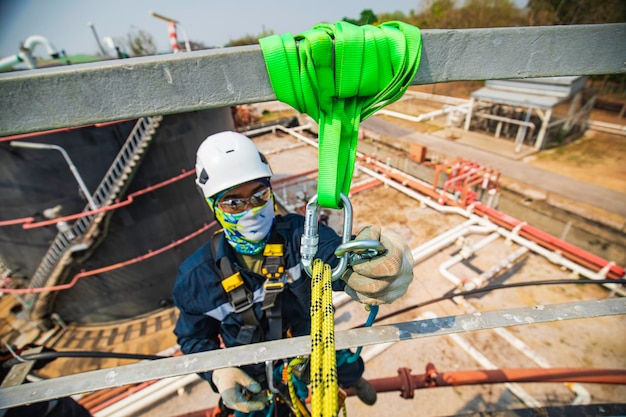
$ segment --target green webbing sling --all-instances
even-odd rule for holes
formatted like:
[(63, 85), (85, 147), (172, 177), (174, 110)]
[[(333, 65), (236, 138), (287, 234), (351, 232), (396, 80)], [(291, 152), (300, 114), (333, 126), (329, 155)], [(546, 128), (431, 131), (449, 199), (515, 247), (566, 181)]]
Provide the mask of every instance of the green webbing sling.
[(263, 52), (271, 83), (277, 98), (319, 122), (319, 155), (318, 202), (323, 207), (340, 208), (340, 193), (349, 194), (356, 155), (359, 123), (378, 110), (400, 98), (411, 83), (419, 66), (421, 54), (421, 36), (418, 28), (404, 23), (394, 21), (375, 26), (356, 26), (346, 22), (338, 22), (334, 25), (322, 24), (294, 37), (290, 34), (276, 35), (260, 39), (260, 44)]

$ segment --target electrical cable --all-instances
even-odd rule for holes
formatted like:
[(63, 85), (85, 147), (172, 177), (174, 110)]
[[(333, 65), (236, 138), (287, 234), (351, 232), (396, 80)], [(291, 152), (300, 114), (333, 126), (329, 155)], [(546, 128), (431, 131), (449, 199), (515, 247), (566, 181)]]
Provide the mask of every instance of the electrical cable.
[[(614, 279), (592, 280), (585, 281), (578, 279), (568, 279), (564, 280), (546, 280), (531, 282), (526, 282), (494, 285), (456, 293), (448, 294), (444, 296), (425, 301), (425, 302), (406, 307), (379, 317), (377, 320), (378, 322), (404, 313), (422, 307), (457, 297), (462, 297), (480, 293), (489, 292), (495, 290), (540, 285), (554, 285), (577, 284), (626, 284), (626, 279)], [(365, 323), (356, 327), (357, 328), (365, 327)]]
[[(593, 284), (626, 284), (626, 279), (611, 279), (582, 281), (578, 279), (568, 279), (564, 280), (547, 280), (496, 285), (450, 294), (406, 307), (390, 313), (383, 315), (378, 318), (378, 322), (399, 315), (412, 310), (461, 296), (462, 297), (480, 293), (489, 292), (494, 290), (543, 285)], [(155, 355), (122, 353), (95, 351), (49, 351), (33, 354), (19, 355), (22, 360), (53, 360), (61, 357), (76, 358), (112, 358), (125, 359), (148, 360), (156, 360), (168, 357)], [(2, 368), (8, 368), (20, 362), (18, 358), (13, 358), (2, 363)], [(356, 327), (357, 328), (364, 327), (365, 323)]]
[(74, 358), (111, 358), (124, 359), (147, 360), (156, 360), (165, 358), (169, 356), (165, 356), (140, 354), (94, 351), (93, 351), (46, 351), (38, 353), (28, 354), (17, 356), (2, 363), (2, 368), (9, 368), (16, 364), (26, 361), (35, 361), (39, 360), (50, 361), (61, 357)]

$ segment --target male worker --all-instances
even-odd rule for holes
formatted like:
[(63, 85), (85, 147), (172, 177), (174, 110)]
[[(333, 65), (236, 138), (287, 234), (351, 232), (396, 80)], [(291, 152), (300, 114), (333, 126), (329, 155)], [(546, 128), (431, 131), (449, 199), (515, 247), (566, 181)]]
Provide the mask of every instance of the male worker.
[[(180, 312), (175, 331), (182, 351), (187, 354), (240, 345), (310, 334), (310, 279), (301, 266), (299, 250), (305, 217), (297, 214), (275, 215), (269, 165), (250, 138), (234, 132), (222, 132), (209, 136), (197, 150), (196, 183), (223, 229), (182, 263), (173, 290), (173, 299)], [(344, 290), (356, 300), (368, 304), (390, 303), (405, 293), (413, 277), (413, 262), (410, 250), (398, 235), (388, 228), (371, 226), (364, 229), (356, 239), (379, 239), (387, 251), (385, 255), (350, 268), (341, 278), (333, 283), (333, 290)], [(267, 385), (264, 363), (238, 367), (228, 367), (200, 374), (220, 396), (226, 407), (241, 413), (253, 413), (266, 407), (267, 395), (263, 392)], [(376, 391), (362, 377), (364, 367), (362, 358), (338, 366), (338, 382), (341, 387), (353, 387), (361, 400), (371, 406), (376, 400)], [(334, 251), (342, 239), (330, 228), (320, 224), (317, 256), (332, 266), (338, 263)]]

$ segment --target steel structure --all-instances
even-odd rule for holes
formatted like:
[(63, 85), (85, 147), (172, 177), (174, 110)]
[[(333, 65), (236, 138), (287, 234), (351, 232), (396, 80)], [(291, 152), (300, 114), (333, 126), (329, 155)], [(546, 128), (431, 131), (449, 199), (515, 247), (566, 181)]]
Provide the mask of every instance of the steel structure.
[[(273, 100), (274, 96), (259, 45), (101, 62), (5, 74), (0, 74), (0, 109), (0, 136), (108, 121), (159, 115)], [(427, 84), (452, 81), (544, 77), (620, 73), (626, 72), (626, 24), (448, 30), (424, 30), (421, 64), (413, 84)]]
[[(201, 372), (221, 368), (281, 359), (310, 353), (310, 336), (303, 336), (286, 339), (161, 359), (157, 362), (149, 361), (119, 367), (103, 369), (5, 388), (0, 391), (0, 408), (10, 407), (87, 392), (158, 379)], [(404, 322), (336, 332), (336, 349), (341, 349), (395, 342), (510, 326), (515, 326), (584, 318), (626, 314), (626, 299), (616, 298), (596, 301), (575, 302), (519, 308)]]
[[(0, 129), (2, 136), (116, 120), (159, 115), (273, 100), (274, 96), (259, 46), (250, 46), (157, 56), (27, 71), (0, 75)], [(423, 31), (423, 50), (420, 68), (412, 84), (426, 84), (452, 81), (626, 73), (626, 24)], [(299, 337), (290, 339), (163, 359), (157, 363), (149, 362), (99, 370), (6, 388), (0, 390), (0, 409), (106, 388), (210, 370), (295, 356), (310, 353), (310, 337)], [(626, 299), (614, 299), (546, 305), (406, 322), (337, 332), (335, 345), (339, 349), (503, 327), (602, 316), (626, 314)]]

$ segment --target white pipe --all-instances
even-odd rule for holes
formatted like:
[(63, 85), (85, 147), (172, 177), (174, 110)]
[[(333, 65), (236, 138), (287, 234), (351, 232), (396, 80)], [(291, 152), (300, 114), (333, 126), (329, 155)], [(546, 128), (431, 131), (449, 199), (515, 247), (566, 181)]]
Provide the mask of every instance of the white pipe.
[(23, 44), (23, 46), (31, 51), (39, 44), (44, 45), (49, 55), (53, 58), (57, 58), (59, 54), (57, 50), (48, 39), (42, 36), (38, 35), (34, 35), (27, 38)]
[(431, 101), (435, 101), (447, 104), (455, 105), (459, 105), (468, 104), (470, 100), (447, 96), (433, 94), (416, 91), (410, 90), (405, 91), (405, 96), (413, 96), (410, 98), (414, 98)]
[[(606, 270), (597, 273), (578, 264), (566, 258), (556, 251), (551, 251), (506, 229), (499, 227), (498, 231), (501, 235), (521, 245), (542, 256), (553, 263), (564, 267), (586, 278), (594, 280), (599, 280), (606, 279)], [(616, 286), (616, 284), (606, 284), (605, 286), (623, 295), (626, 295), (626, 291)]]
[(452, 273), (448, 269), (457, 263), (469, 258), (472, 254), (490, 244), (501, 236), (497, 233), (493, 233), (471, 246), (465, 246), (459, 253), (443, 263), (439, 267), (439, 273), (451, 282), (457, 287), (461, 287), (462, 281)]
[(65, 160), (80, 188), (88, 202), (89, 206), (92, 210), (97, 210), (98, 206), (93, 199), (91, 192), (88, 189), (76, 167), (73, 163), (68, 153), (61, 146), (41, 143), (17, 141), (11, 141), (10, 144), (12, 147), (16, 147), (32, 149), (43, 149), (56, 150), (60, 152)]
[[(498, 233), (533, 251), (545, 257), (551, 262), (565, 267), (580, 275), (590, 279), (606, 279), (606, 272), (596, 273), (563, 257), (560, 253), (548, 250), (529, 240), (510, 232), (503, 228), (498, 228)], [(476, 216), (471, 213), (472, 205), (465, 209), (458, 207), (444, 206), (392, 180), (365, 167), (359, 166), (360, 170), (382, 181), (393, 188), (415, 199), (425, 205), (441, 213), (450, 213), (457, 214), (469, 218)], [(318, 144), (305, 137), (279, 125), (280, 130), (290, 134), (308, 143), (317, 148)], [(604, 286), (622, 295), (626, 295), (626, 291), (614, 284), (607, 284)], [(494, 225), (494, 223), (485, 218), (477, 217), (482, 225)], [(412, 252), (424, 256), (420, 252), (423, 248), (419, 247)], [(399, 171), (391, 168), (392, 171)]]
[(419, 201), (423, 204), (440, 212), (445, 213), (450, 213), (459, 214), (465, 217), (470, 217), (470, 212), (464, 209), (458, 207), (446, 206), (441, 205), (431, 199), (420, 194), (406, 187), (401, 185), (394, 181), (390, 180), (384, 176), (362, 166), (359, 169), (368, 174), (383, 181), (390, 186)]
[(5, 68), (9, 68), (21, 62), (22, 62), (22, 60), (17, 53), (14, 55), (10, 56), (0, 59), (0, 70)]
[(200, 377), (196, 374), (191, 374), (183, 376), (173, 377), (163, 379), (121, 400), (102, 410), (95, 413), (93, 417), (124, 417), (129, 416), (147, 407), (168, 395), (175, 393), (178, 389), (199, 381)]
[(315, 141), (310, 139), (305, 136), (298, 133), (281, 125), (276, 125), (276, 127), (280, 130), (293, 136), (316, 148), (318, 148), (318, 143)]
[(467, 114), (468, 110), (469, 104), (464, 104), (459, 106), (445, 106), (442, 109), (426, 113), (416, 116), (409, 115), (402, 113), (384, 109), (377, 111), (376, 114), (380, 114), (389, 116), (410, 121), (415, 122), (421, 122), (426, 120), (430, 120), (434, 118), (457, 110)]
[(591, 120), (587, 120), (587, 125), (592, 128), (597, 127), (603, 127), (616, 130), (626, 131), (626, 125), (611, 123), (604, 122)]
[(389, 343), (384, 343), (368, 346), (363, 350), (361, 355), (360, 355), (364, 362), (368, 362), (384, 352), (396, 344), (398, 342), (391, 342)]
[(522, 247), (515, 252), (504, 259), (498, 264), (474, 278), (464, 284), (464, 290), (469, 291), (483, 286), (484, 285), (501, 270), (508, 267), (518, 260), (521, 257), (528, 253), (528, 249), (526, 247)]
[(522, 126), (530, 127), (534, 131), (536, 128), (535, 124), (531, 122), (527, 122), (519, 120), (506, 117), (493, 115), (489, 114), (480, 113), (476, 112), (475, 115), (477, 117), (485, 118), (508, 123), (515, 124)]
[(420, 261), (424, 258), (430, 255), (435, 251), (452, 243), (469, 227), (477, 223), (478, 218), (471, 218), (471, 219), (443, 233), (412, 250), (412, 255), (416, 263)]

